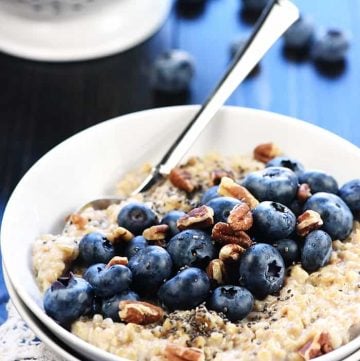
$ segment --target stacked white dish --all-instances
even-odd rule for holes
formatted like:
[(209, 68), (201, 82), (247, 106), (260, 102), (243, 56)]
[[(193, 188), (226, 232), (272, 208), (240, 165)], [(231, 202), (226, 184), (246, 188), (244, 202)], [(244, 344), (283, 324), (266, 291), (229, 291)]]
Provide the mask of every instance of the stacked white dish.
[(8, 0), (0, 0), (0, 51), (25, 58), (44, 61), (71, 61), (86, 60), (114, 54), (128, 49), (140, 43), (149, 37), (161, 26), (168, 14), (171, 4), (171, 0), (96, 0), (92, 1), (84, 0), (24, 0), (20, 1)]
[[(1, 243), (4, 266), (7, 274), (11, 294), (20, 312), (34, 330), (54, 352), (68, 354), (67, 360), (77, 360), (72, 356), (74, 348), (81, 358), (115, 361), (124, 360), (86, 343), (61, 327), (44, 313), (42, 305), (42, 296), (36, 284), (31, 265), (31, 247), (36, 237), (45, 233), (61, 231), (65, 217), (86, 202), (99, 196), (112, 194), (118, 179), (127, 172), (146, 162), (156, 163), (164, 152), (184, 127), (198, 108), (194, 106), (183, 106), (149, 110), (120, 117), (97, 125), (77, 134), (53, 149), (34, 165), (19, 183), (9, 201), (4, 214), (1, 233)], [(189, 154), (204, 154), (214, 150), (225, 154), (250, 153), (256, 144), (273, 141), (287, 154), (302, 161), (309, 168), (320, 168), (334, 175), (341, 184), (358, 176), (358, 164), (360, 164), (360, 149), (330, 132), (299, 120), (272, 113), (250, 109), (231, 107), (224, 107), (216, 116), (189, 152)], [(358, 337), (346, 345), (317, 359), (322, 361), (341, 360), (360, 347), (360, 338)], [(55, 350), (55, 337), (64, 344), (58, 344)]]

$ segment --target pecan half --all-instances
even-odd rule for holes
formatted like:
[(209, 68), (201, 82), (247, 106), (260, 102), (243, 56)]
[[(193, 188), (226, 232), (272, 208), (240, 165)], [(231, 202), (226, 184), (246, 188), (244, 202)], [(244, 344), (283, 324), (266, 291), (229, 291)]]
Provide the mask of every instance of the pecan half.
[(172, 184), (179, 189), (184, 191), (188, 193), (193, 192), (196, 187), (191, 175), (191, 173), (184, 169), (180, 168), (176, 168), (172, 169), (169, 175), (169, 179)]
[(297, 200), (302, 203), (303, 203), (312, 195), (310, 186), (306, 183), (303, 183), (299, 185), (297, 193)]
[(210, 175), (213, 185), (218, 185), (223, 177), (227, 177), (232, 179), (234, 178), (234, 174), (231, 170), (217, 169), (212, 171), (211, 171)]
[(253, 152), (254, 156), (255, 159), (261, 162), (266, 163), (277, 156), (281, 155), (282, 153), (279, 147), (275, 145), (276, 144), (269, 142), (271, 143), (266, 143), (260, 144), (256, 146)]
[(297, 218), (297, 222), (296, 229), (298, 235), (304, 237), (310, 233), (312, 231), (320, 228), (323, 224), (323, 222), (319, 213), (315, 211), (311, 210), (307, 210)]
[(165, 240), (169, 227), (167, 224), (158, 224), (160, 225), (155, 225), (148, 228), (143, 231), (142, 235), (146, 240), (151, 241), (161, 241)]
[(215, 281), (216, 283), (220, 285), (225, 283), (226, 281), (226, 271), (224, 262), (220, 259), (213, 259), (208, 265), (206, 269), (207, 274), (210, 279)]
[(72, 224), (76, 226), (77, 229), (81, 230), (85, 229), (85, 227), (87, 223), (87, 219), (78, 214), (74, 213), (75, 214), (71, 214), (68, 218), (68, 221)]
[(243, 231), (234, 231), (228, 223), (219, 222), (214, 225), (212, 232), (212, 239), (219, 243), (224, 245), (227, 244), (237, 244), (245, 248), (249, 248), (252, 243), (251, 238)]
[(145, 325), (157, 322), (163, 319), (164, 315), (164, 311), (161, 308), (150, 303), (139, 301), (126, 300), (124, 301), (120, 301), (119, 306), (119, 316), (121, 320), (127, 323), (133, 323), (143, 325)]
[(114, 265), (122, 265), (127, 266), (128, 264), (128, 259), (127, 257), (115, 256), (107, 263), (106, 268), (109, 268)]
[(247, 203), (243, 202), (243, 203), (237, 205), (231, 210), (227, 220), (227, 222), (231, 227), (234, 231), (244, 231), (248, 230), (252, 227), (253, 223), (253, 218), (251, 210)]
[(169, 342), (165, 348), (164, 353), (168, 361), (205, 361), (205, 357), (204, 352), (200, 349), (192, 347), (187, 347), (181, 346), (174, 344), (170, 344)]
[(245, 248), (244, 248), (237, 244), (227, 244), (222, 247), (219, 253), (219, 258), (224, 262), (235, 262), (239, 260), (241, 256), (245, 251)]
[(113, 244), (117, 244), (123, 242), (128, 242), (134, 238), (134, 235), (124, 227), (117, 227), (110, 232), (106, 234), (106, 237), (109, 242)]
[(331, 344), (329, 334), (325, 332), (322, 332), (316, 335), (303, 346), (298, 350), (298, 354), (306, 361), (310, 360), (314, 358), (325, 354), (333, 350), (333, 348)]
[(223, 177), (219, 185), (218, 193), (223, 196), (227, 196), (235, 198), (243, 201), (248, 204), (251, 209), (255, 208), (259, 203), (259, 201), (244, 187), (239, 184), (238, 185), (235, 181), (228, 177)]
[(211, 227), (214, 223), (214, 212), (212, 208), (205, 205), (198, 207), (191, 210), (186, 214), (178, 219), (177, 224), (177, 229), (182, 230), (189, 228), (198, 228), (202, 229)]

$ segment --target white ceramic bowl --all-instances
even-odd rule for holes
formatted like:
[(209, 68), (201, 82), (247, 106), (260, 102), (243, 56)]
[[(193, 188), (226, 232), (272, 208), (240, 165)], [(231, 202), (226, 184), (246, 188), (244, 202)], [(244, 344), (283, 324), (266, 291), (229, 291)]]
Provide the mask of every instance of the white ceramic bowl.
[[(4, 264), (15, 290), (25, 304), (54, 334), (81, 353), (93, 359), (112, 360), (120, 359), (85, 343), (72, 335), (59, 326), (43, 312), (41, 295), (35, 283), (31, 266), (31, 246), (37, 236), (49, 232), (57, 232), (61, 230), (65, 216), (86, 202), (105, 194), (111, 194), (118, 179), (125, 173), (148, 161), (156, 162), (184, 127), (198, 108), (194, 106), (155, 109), (123, 116), (97, 125), (75, 135), (53, 149), (42, 158), (30, 169), (17, 186), (8, 203), (4, 214), (1, 233), (1, 242)], [(219, 112), (192, 148), (188, 154), (203, 154), (213, 150), (227, 154), (250, 153), (257, 144), (272, 141), (279, 145), (288, 155), (298, 159), (308, 168), (319, 168), (327, 171), (336, 177), (340, 184), (350, 179), (359, 177), (360, 150), (350, 143), (327, 131), (305, 122), (273, 113), (244, 108), (226, 107)], [(319, 358), (324, 361), (339, 360), (360, 346), (360, 337), (347, 345)]]

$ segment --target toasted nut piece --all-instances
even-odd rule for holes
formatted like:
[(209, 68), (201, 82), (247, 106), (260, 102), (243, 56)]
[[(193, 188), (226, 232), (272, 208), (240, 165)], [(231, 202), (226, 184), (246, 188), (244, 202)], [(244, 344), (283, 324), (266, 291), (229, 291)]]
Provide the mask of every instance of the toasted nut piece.
[(169, 179), (172, 184), (179, 189), (189, 193), (193, 191), (196, 188), (194, 183), (193, 182), (192, 178), (191, 173), (184, 169), (180, 168), (175, 168), (173, 169), (172, 169), (169, 175)]
[(307, 199), (311, 197), (311, 195), (312, 195), (310, 186), (306, 183), (302, 183), (299, 187), (297, 193), (297, 200), (302, 203), (304, 203)]
[(165, 240), (169, 227), (167, 224), (162, 224), (158, 225), (152, 226), (144, 230), (142, 234), (145, 239), (149, 241), (161, 241)]
[(325, 354), (333, 350), (333, 348), (331, 344), (329, 334), (325, 332), (321, 332), (308, 341), (308, 342), (298, 350), (298, 354), (306, 361), (310, 360), (314, 358)]
[(210, 279), (216, 281), (217, 285), (225, 284), (226, 280), (226, 271), (224, 262), (220, 259), (213, 259), (208, 265), (206, 269), (207, 274)]
[(242, 203), (237, 205), (231, 210), (227, 220), (227, 222), (231, 227), (234, 231), (244, 231), (248, 230), (252, 227), (253, 223), (253, 218), (251, 210), (247, 203)]
[(310, 233), (312, 231), (320, 228), (323, 224), (320, 214), (315, 211), (311, 210), (307, 210), (297, 218), (297, 222), (296, 229), (298, 235), (303, 237)]
[(186, 347), (168, 343), (165, 348), (164, 353), (168, 361), (205, 361), (205, 357), (204, 352), (200, 349), (192, 347)]
[(128, 258), (126, 257), (115, 256), (107, 263), (106, 268), (109, 268), (114, 265), (122, 265), (127, 266), (128, 264)]
[(219, 222), (214, 225), (212, 232), (212, 239), (219, 243), (224, 245), (227, 244), (237, 244), (245, 248), (249, 248), (252, 243), (251, 238), (243, 231), (234, 231), (228, 223)]
[(134, 238), (134, 235), (129, 231), (125, 228), (121, 227), (117, 227), (110, 232), (106, 234), (106, 237), (109, 242), (113, 244), (118, 244), (124, 242), (128, 242)]
[(133, 323), (138, 324), (145, 325), (157, 322), (163, 319), (164, 315), (164, 311), (161, 308), (150, 303), (139, 301), (126, 300), (124, 301), (120, 301), (119, 306), (119, 316), (121, 320), (127, 323)]
[(261, 162), (266, 163), (277, 156), (281, 155), (282, 153), (279, 147), (275, 145), (276, 144), (269, 142), (271, 143), (267, 143), (259, 144), (259, 145), (255, 147), (253, 154), (255, 159)]
[(227, 177), (223, 177), (221, 180), (218, 191), (219, 194), (223, 196), (227, 196), (235, 198), (243, 201), (247, 203), (251, 209), (255, 208), (259, 203), (259, 201), (244, 187), (238, 184), (233, 180), (232, 179)]
[(68, 218), (68, 221), (72, 224), (76, 226), (76, 228), (80, 230), (84, 230), (87, 223), (87, 219), (78, 214), (74, 213), (75, 214), (71, 214)]
[(226, 263), (229, 262), (235, 262), (239, 260), (241, 256), (245, 251), (245, 248), (244, 248), (237, 244), (227, 244), (220, 249), (219, 256), (220, 260), (221, 260)]
[(189, 228), (195, 228), (202, 229), (211, 227), (214, 223), (214, 212), (212, 208), (205, 205), (198, 207), (191, 210), (186, 214), (178, 219), (177, 224), (177, 229), (182, 230)]
[(217, 169), (212, 171), (211, 171), (210, 175), (213, 185), (217, 185), (220, 184), (221, 180), (223, 177), (227, 177), (233, 179), (234, 179), (234, 174), (231, 170)]

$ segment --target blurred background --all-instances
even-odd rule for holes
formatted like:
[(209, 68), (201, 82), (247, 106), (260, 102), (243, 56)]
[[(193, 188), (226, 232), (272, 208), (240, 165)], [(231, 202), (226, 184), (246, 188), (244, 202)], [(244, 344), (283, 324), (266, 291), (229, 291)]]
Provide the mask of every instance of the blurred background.
[[(170, 9), (165, 20), (154, 35), (131, 48), (109, 56), (88, 60), (64, 62), (41, 62), (10, 55), (1, 39), (5, 31), (4, 22), (0, 23), (0, 51), (0, 75), (0, 215), (16, 184), (33, 163), (51, 148), (74, 133), (99, 122), (127, 113), (160, 106), (202, 103), (213, 89), (231, 61), (231, 45), (234, 40), (245, 37), (251, 32), (258, 13), (244, 10), (244, 1), (238, 0), (169, 0)], [(358, 119), (360, 112), (360, 45), (360, 2), (356, 0), (296, 0), (303, 16), (310, 18), (314, 26), (315, 37), (330, 29), (335, 29), (347, 39), (349, 46), (344, 58), (329, 65), (314, 61), (311, 52), (299, 53), (285, 48), (284, 39), (280, 39), (264, 58), (256, 70), (234, 93), (228, 104), (262, 109), (293, 116), (323, 127), (360, 146), (360, 127)], [(157, 57), (173, 48), (186, 51), (193, 58), (194, 74), (187, 90), (174, 94), (156, 90), (150, 80), (152, 68)], [(7, 301), (7, 292), (0, 285), (0, 305)], [(142, 22), (134, 22), (133, 27), (142, 27)], [(0, 324), (4, 319), (4, 313), (0, 313)], [(91, 29), (82, 28), (83, 33)], [(37, 6), (37, 2), (33, 1), (32, 5)], [(102, 26), (106, 29), (106, 21)]]

